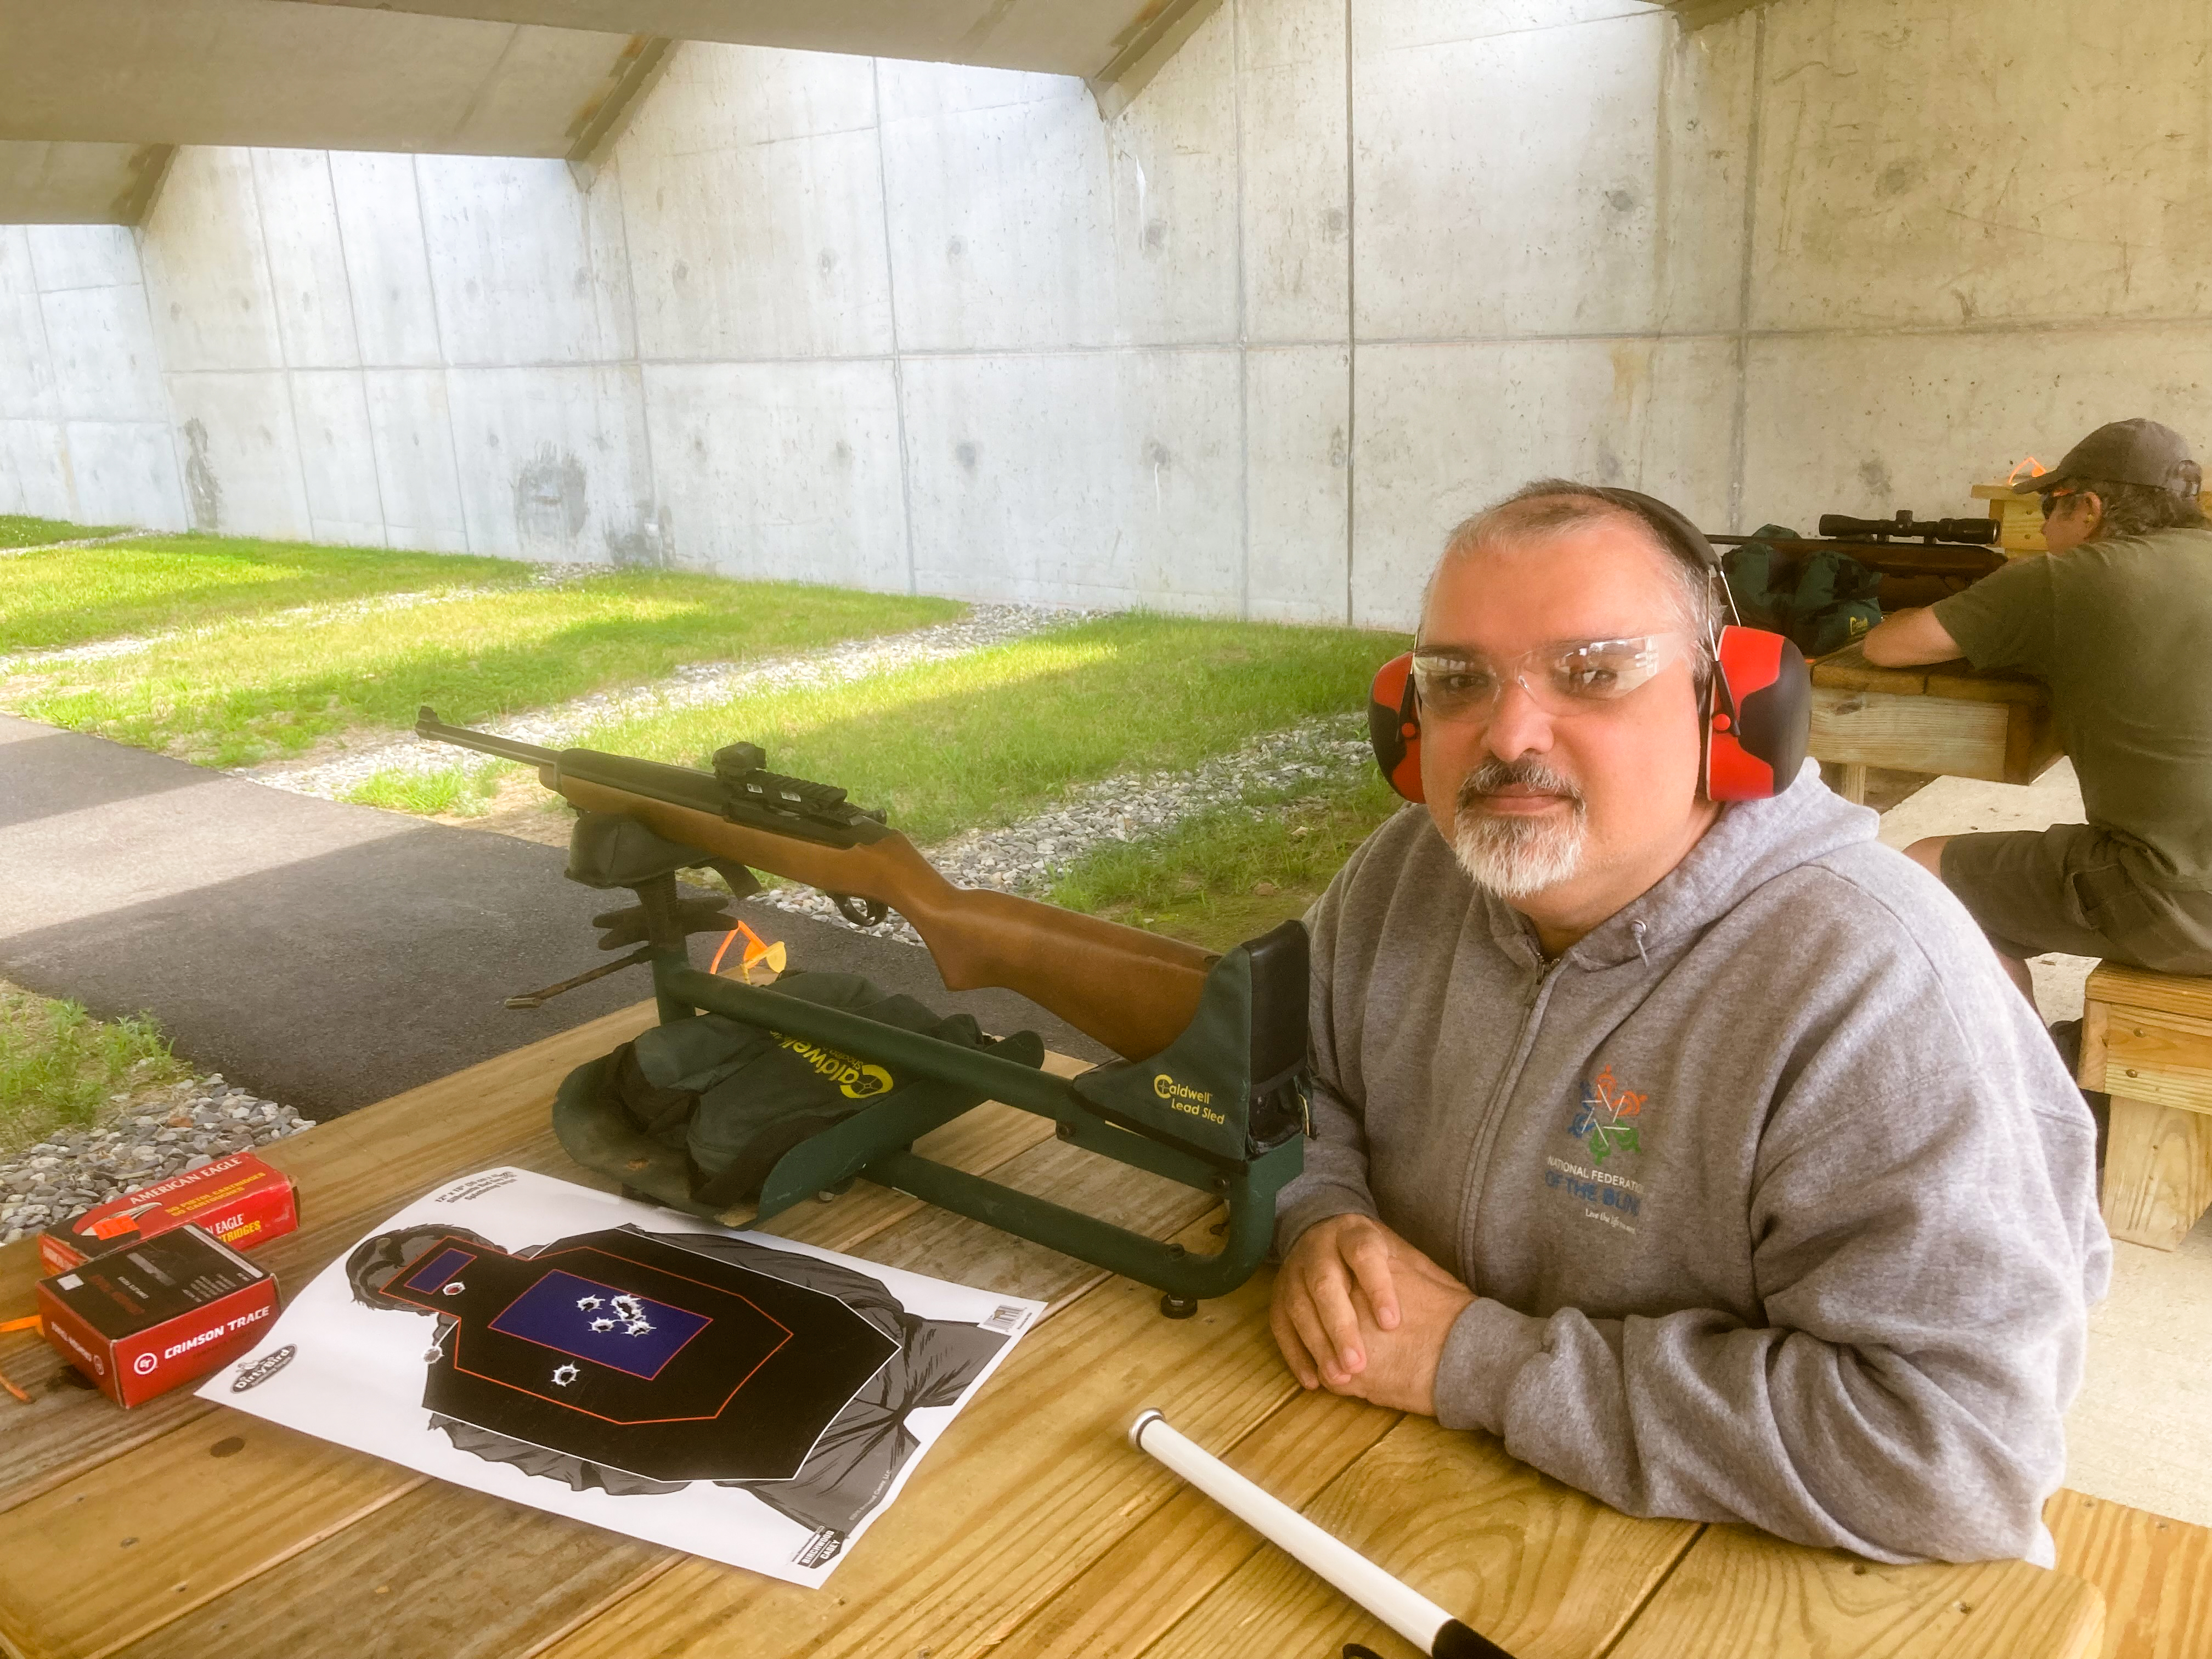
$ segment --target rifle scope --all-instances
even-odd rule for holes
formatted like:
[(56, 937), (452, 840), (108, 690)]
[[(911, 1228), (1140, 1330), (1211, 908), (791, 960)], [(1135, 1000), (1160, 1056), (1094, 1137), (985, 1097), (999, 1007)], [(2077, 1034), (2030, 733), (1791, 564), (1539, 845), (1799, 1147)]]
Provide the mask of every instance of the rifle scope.
[(1838, 514), (1823, 514), (1817, 522), (1820, 537), (1837, 539), (1879, 540), (1899, 538), (1984, 545), (1996, 541), (1999, 526), (1994, 519), (1951, 518), (1917, 520), (1909, 510), (1899, 510), (1889, 520), (1864, 520)]

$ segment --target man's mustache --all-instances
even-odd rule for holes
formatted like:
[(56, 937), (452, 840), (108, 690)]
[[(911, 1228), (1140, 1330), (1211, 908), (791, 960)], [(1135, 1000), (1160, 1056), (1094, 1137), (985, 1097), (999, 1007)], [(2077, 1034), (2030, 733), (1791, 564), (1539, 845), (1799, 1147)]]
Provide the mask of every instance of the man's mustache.
[(1579, 809), (1584, 803), (1583, 794), (1571, 780), (1534, 760), (1523, 758), (1509, 761), (1492, 757), (1468, 775), (1458, 792), (1457, 808), (1462, 811), (1476, 805), (1480, 798), (1510, 787), (1518, 787), (1564, 797)]

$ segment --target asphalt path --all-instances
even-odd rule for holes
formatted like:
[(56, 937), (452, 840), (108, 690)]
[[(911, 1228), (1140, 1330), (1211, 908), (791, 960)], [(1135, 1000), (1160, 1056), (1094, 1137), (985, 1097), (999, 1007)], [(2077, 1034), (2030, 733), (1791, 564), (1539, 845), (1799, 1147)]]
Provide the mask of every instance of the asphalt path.
[[(643, 969), (625, 969), (526, 1012), (505, 1009), (504, 1000), (604, 963), (589, 917), (630, 900), (565, 880), (558, 848), (276, 790), (98, 738), (0, 715), (0, 975), (41, 994), (76, 999), (99, 1017), (149, 1012), (192, 1065), (322, 1121), (629, 1006), (650, 994)], [(988, 1031), (1036, 1030), (1060, 1052), (1100, 1060), (1106, 1051), (1025, 999), (1006, 991), (948, 993), (925, 951), (752, 902), (738, 908), (763, 938), (786, 941), (792, 967), (859, 973), (944, 1011), (970, 1011)], [(691, 940), (694, 962), (704, 967), (717, 940), (703, 934)]]

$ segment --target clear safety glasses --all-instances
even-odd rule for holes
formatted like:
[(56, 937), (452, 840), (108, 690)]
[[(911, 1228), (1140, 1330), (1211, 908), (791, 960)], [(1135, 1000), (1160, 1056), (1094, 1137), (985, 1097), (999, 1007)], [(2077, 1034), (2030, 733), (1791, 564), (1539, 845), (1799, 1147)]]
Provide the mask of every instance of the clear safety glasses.
[(1547, 714), (1571, 714), (1620, 700), (1650, 680), (1687, 649), (1686, 637), (1672, 633), (1612, 640), (1556, 641), (1501, 659), (1459, 650), (1417, 648), (1412, 660), (1424, 718), (1438, 720), (1486, 718), (1494, 713), (1506, 685), (1517, 683)]

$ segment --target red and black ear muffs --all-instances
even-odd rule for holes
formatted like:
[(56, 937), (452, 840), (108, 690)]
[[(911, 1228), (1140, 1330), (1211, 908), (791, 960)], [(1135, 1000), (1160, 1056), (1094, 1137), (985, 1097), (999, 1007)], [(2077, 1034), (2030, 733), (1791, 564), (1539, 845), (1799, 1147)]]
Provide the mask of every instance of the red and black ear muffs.
[[(1711, 645), (1714, 667), (1702, 700), (1701, 796), (1717, 802), (1765, 799), (1784, 792), (1797, 779), (1808, 749), (1811, 704), (1809, 672), (1799, 647), (1778, 633), (1731, 623), (1722, 626)], [(1370, 743), (1383, 775), (1397, 794), (1410, 801), (1423, 801), (1418, 691), (1408, 653), (1384, 663), (1372, 681), (1369, 713)], [(1638, 514), (1680, 553), (1725, 586), (1718, 554), (1701, 532), (1676, 509), (1640, 492), (1610, 488), (1595, 493)]]
[(1731, 624), (1722, 626), (1715, 649), (1715, 668), (1704, 702), (1704, 744), (1699, 787), (1705, 799), (1718, 802), (1763, 799), (1784, 793), (1797, 779), (1808, 750), (1811, 705), (1809, 672), (1799, 647), (1780, 633)]
[(1368, 716), (1371, 745), (1384, 777), (1396, 793), (1408, 801), (1419, 802), (1425, 799), (1420, 769), (1420, 740), (1416, 687), (1412, 671), (1412, 653), (1394, 657), (1379, 669), (1371, 684)]

